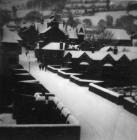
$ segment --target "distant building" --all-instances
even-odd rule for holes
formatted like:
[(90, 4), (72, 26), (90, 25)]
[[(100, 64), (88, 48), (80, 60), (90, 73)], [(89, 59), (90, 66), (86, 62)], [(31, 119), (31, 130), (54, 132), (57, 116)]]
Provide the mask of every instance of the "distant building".
[(108, 5), (107, 4), (107, 0), (68, 0), (65, 6), (64, 11), (68, 10), (66, 9), (72, 10), (70, 11), (74, 14), (84, 14), (91, 13), (95, 11), (106, 10)]
[[(106, 45), (107, 43), (111, 45), (122, 46), (132, 46), (132, 42), (130, 36), (131, 35), (127, 35), (129, 34), (125, 31), (127, 30), (121, 29), (107, 28), (104, 30), (109, 32), (112, 33), (112, 38), (108, 40), (108, 43), (106, 39)], [(112, 41), (112, 45), (111, 43)]]

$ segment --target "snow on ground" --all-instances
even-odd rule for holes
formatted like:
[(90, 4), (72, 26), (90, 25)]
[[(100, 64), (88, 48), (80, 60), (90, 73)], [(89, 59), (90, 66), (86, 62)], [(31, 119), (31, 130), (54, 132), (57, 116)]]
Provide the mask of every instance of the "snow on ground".
[[(81, 87), (71, 82), (67, 79), (65, 79), (59, 76), (58, 75), (47, 70), (46, 72), (39, 69), (36, 62), (34, 60), (30, 64), (30, 73), (46, 87), (52, 93), (56, 95), (59, 99), (63, 101), (64, 104), (80, 122), (81, 128), (81, 140), (135, 140), (137, 137), (137, 117), (134, 115), (124, 110), (122, 106), (119, 106), (103, 98), (89, 91), (87, 87)], [(24, 65), (25, 69), (28, 69), (29, 65), (29, 63), (25, 61), (27, 61), (28, 60), (25, 55), (26, 54), (22, 54), (20, 57), (20, 63)], [(32, 56), (34, 55), (29, 55)]]

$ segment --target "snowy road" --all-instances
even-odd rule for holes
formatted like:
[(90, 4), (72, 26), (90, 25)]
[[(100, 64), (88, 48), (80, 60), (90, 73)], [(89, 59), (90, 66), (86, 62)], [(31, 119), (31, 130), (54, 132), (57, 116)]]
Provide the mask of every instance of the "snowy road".
[[(37, 66), (35, 62), (31, 62), (30, 69), (31, 74), (45, 86), (49, 91), (53, 93), (62, 100), (64, 104), (80, 122), (81, 128), (81, 140), (136, 140), (137, 138), (137, 117), (123, 109), (122, 106), (120, 106), (116, 105), (105, 99), (89, 91), (87, 87), (81, 87), (73, 83), (67, 79), (64, 79), (56, 74), (48, 71), (40, 71)], [(20, 56), (20, 63), (23, 64), (27, 70), (29, 65), (26, 61), (25, 55), (21, 55), (23, 56)]]

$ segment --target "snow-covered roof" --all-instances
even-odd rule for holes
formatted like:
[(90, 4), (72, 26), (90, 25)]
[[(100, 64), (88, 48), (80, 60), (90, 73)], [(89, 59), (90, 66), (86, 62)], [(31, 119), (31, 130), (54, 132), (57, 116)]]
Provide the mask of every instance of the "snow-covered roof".
[(118, 48), (118, 52), (119, 53), (115, 54), (111, 51), (112, 52), (108, 51), (110, 52), (106, 51), (111, 47), (113, 48), (115, 46), (109, 46), (102, 48), (102, 49), (93, 53), (90, 51), (65, 51), (64, 57), (65, 56), (69, 53), (72, 55), (72, 58), (78, 58), (85, 53), (86, 53), (89, 58), (93, 60), (101, 60), (107, 56), (108, 55), (110, 55), (114, 61), (118, 61), (121, 57), (125, 55), (129, 60), (132, 60), (137, 59), (137, 47), (116, 47)]
[(71, 54), (70, 51), (65, 51), (64, 53), (64, 57), (68, 55), (69, 54)]
[(116, 61), (118, 61), (124, 54), (125, 53), (120, 53), (114, 54), (113, 52), (109, 52), (110, 56)]
[[(117, 61), (124, 55), (126, 55), (129, 60), (137, 59), (137, 47), (131, 46), (126, 47), (128, 46), (117, 46), (118, 52), (119, 53), (115, 54), (112, 52), (108, 52), (112, 57), (115, 61)], [(105, 46), (107, 47), (103, 47), (103, 48), (99, 50), (102, 52), (107, 52), (107, 51), (110, 47), (113, 48), (115, 47), (113, 46)]]
[(132, 60), (137, 59), (137, 52), (126, 52), (125, 54), (129, 60)]
[(7, 42), (14, 43), (18, 43), (19, 40), (22, 40), (19, 36), (17, 32), (18, 31), (14, 31), (10, 30), (11, 29), (6, 26), (8, 25), (4, 25), (3, 27), (3, 31), (2, 42)]
[(89, 58), (92, 56), (92, 52), (90, 51), (88, 51), (84, 52), (87, 54)]
[(98, 52), (93, 53), (89, 51), (68, 51), (65, 53), (65, 57), (69, 52), (72, 56), (72, 58), (79, 58), (82, 54), (86, 53), (88, 55), (86, 56), (90, 56), (88, 57), (94, 60), (101, 60), (109, 53), (105, 52), (106, 53), (102, 52), (98, 51)]
[(137, 54), (137, 47), (129, 46), (128, 47), (124, 46), (119, 46), (117, 47), (119, 52), (136, 52)]
[(76, 31), (77, 29), (70, 26), (67, 26), (67, 30), (68, 38), (70, 38), (77, 39), (78, 37)]
[[(72, 56), (72, 58), (79, 58), (83, 53), (83, 51), (69, 51), (69, 52)], [(66, 55), (67, 55), (67, 54), (66, 53)]]
[(25, 17), (28, 13), (32, 11), (31, 9), (25, 9), (21, 10), (18, 10), (17, 15), (17, 16), (23, 18), (21, 17)]
[[(137, 54), (137, 47), (135, 46), (117, 46), (118, 52), (136, 52)], [(103, 52), (109, 51), (107, 50), (110, 48), (114, 49), (116, 47), (114, 46), (106, 46), (102, 48), (99, 50)]]
[(108, 55), (108, 52), (104, 52), (98, 51), (94, 53), (91, 53), (93, 54), (89, 57), (93, 60), (103, 60), (104, 57)]
[[(50, 43), (46, 45), (41, 49), (45, 50), (60, 50), (60, 43), (55, 42), (51, 42), (53, 43)], [(63, 43), (63, 45), (64, 45), (64, 44)]]
[(126, 30), (122, 29), (118, 29), (108, 28), (104, 30), (107, 31), (108, 31), (112, 33), (113, 35), (113, 39), (120, 40), (130, 40), (130, 36), (127, 34)]
[(40, 33), (44, 33), (50, 29), (52, 28), (50, 27), (49, 26), (48, 28), (47, 23), (44, 22), (43, 24), (39, 23), (35, 23), (36, 30)]
[(102, 48), (99, 50), (102, 52), (107, 52), (110, 47), (114, 47), (112, 46), (106, 46)]

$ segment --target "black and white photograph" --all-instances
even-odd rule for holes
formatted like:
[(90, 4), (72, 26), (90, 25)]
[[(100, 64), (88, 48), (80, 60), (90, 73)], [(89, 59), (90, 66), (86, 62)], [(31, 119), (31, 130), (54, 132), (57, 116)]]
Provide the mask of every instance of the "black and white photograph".
[(0, 0), (0, 140), (137, 140), (137, 0)]

